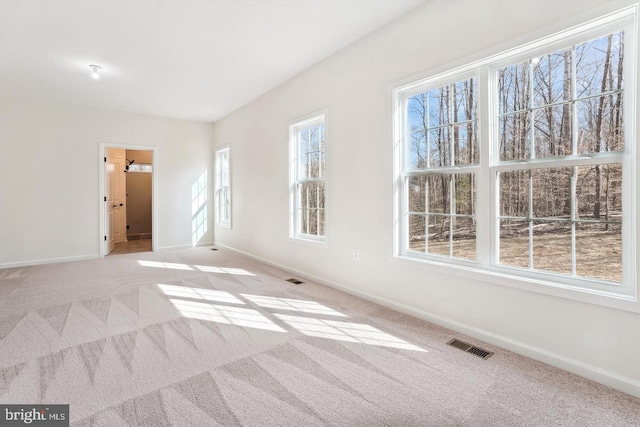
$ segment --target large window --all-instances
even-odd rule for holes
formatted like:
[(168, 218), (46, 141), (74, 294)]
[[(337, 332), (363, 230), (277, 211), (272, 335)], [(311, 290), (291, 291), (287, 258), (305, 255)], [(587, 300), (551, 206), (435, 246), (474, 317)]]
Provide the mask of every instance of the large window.
[(231, 228), (231, 198), (230, 175), (230, 153), (229, 146), (216, 151), (216, 178), (215, 189), (216, 217), (216, 225), (227, 228)]
[(326, 232), (325, 199), (325, 122), (324, 113), (296, 123), (290, 126), (290, 156), (291, 162), (290, 179), (291, 211), (291, 237), (313, 240), (324, 240)]
[(398, 255), (477, 268), (570, 287), (633, 296), (635, 280), (636, 217), (632, 212), (637, 186), (634, 142), (629, 139), (635, 128), (634, 117), (624, 114), (634, 109), (635, 96), (634, 53), (634, 14), (623, 12), (532, 44), (396, 89), (396, 163), (397, 181)]

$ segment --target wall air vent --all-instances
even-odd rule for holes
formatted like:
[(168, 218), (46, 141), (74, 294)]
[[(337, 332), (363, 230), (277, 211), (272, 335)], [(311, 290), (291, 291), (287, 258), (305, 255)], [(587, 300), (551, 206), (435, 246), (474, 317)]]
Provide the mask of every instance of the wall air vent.
[(286, 281), (294, 284), (297, 285), (304, 283), (305, 282), (303, 282), (299, 280), (294, 278), (289, 278), (291, 279), (287, 279)]
[(472, 354), (483, 359), (487, 359), (493, 355), (494, 353), (459, 340), (454, 338), (455, 339), (450, 340), (447, 344), (461, 350)]

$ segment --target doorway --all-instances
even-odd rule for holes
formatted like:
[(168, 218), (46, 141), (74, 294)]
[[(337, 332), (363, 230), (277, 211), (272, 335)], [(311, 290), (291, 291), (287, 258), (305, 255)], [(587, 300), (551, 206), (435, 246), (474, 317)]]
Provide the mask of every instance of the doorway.
[(155, 167), (156, 149), (152, 147), (100, 144), (101, 160), (100, 188), (101, 194), (100, 225), (100, 256), (152, 251), (156, 250), (156, 223), (155, 219), (156, 205), (156, 172)]

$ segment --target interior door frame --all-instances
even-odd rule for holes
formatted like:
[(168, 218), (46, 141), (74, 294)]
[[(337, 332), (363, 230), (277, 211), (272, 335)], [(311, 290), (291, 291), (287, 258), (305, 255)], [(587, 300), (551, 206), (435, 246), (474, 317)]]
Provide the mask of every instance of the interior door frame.
[(99, 257), (105, 257), (106, 253), (104, 241), (104, 237), (106, 234), (106, 222), (104, 205), (105, 189), (105, 164), (104, 160), (107, 148), (116, 148), (128, 150), (152, 151), (152, 165), (153, 169), (152, 174), (152, 251), (157, 251), (158, 243), (158, 169), (157, 165), (158, 151), (158, 147), (154, 146), (135, 145), (112, 143), (103, 142), (99, 144), (99, 185), (98, 189), (99, 223)]

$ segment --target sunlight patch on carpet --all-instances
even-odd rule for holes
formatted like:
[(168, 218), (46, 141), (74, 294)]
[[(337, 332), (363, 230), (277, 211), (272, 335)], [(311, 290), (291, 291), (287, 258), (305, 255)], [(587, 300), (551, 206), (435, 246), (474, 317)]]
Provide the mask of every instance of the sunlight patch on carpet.
[(255, 276), (254, 274), (243, 269), (237, 268), (218, 267), (214, 266), (208, 266), (194, 265), (194, 267), (204, 272), (219, 273), (237, 275), (244, 275)]
[(150, 261), (138, 260), (138, 263), (142, 266), (148, 267), (165, 268), (169, 269), (188, 270), (194, 270), (186, 264), (174, 263), (168, 263), (164, 262)]
[(183, 316), (190, 318), (220, 323), (280, 332), (286, 332), (285, 330), (255, 310), (245, 308), (224, 306), (200, 302), (175, 299), (169, 299)]
[(275, 314), (275, 316), (306, 335), (337, 340), (343, 341), (360, 343), (425, 352), (427, 351), (396, 337), (395, 337), (369, 325), (349, 322), (345, 322), (279, 314)]
[(344, 317), (348, 317), (341, 313), (323, 305), (313, 301), (308, 301), (293, 299), (281, 298), (266, 296), (261, 296), (246, 294), (239, 294), (260, 307), (284, 310), (303, 312), (313, 314), (319, 314)]
[(170, 296), (195, 299), (235, 304), (245, 305), (245, 303), (234, 296), (229, 292), (198, 288), (189, 287), (164, 284), (157, 284), (158, 288), (166, 295)]

